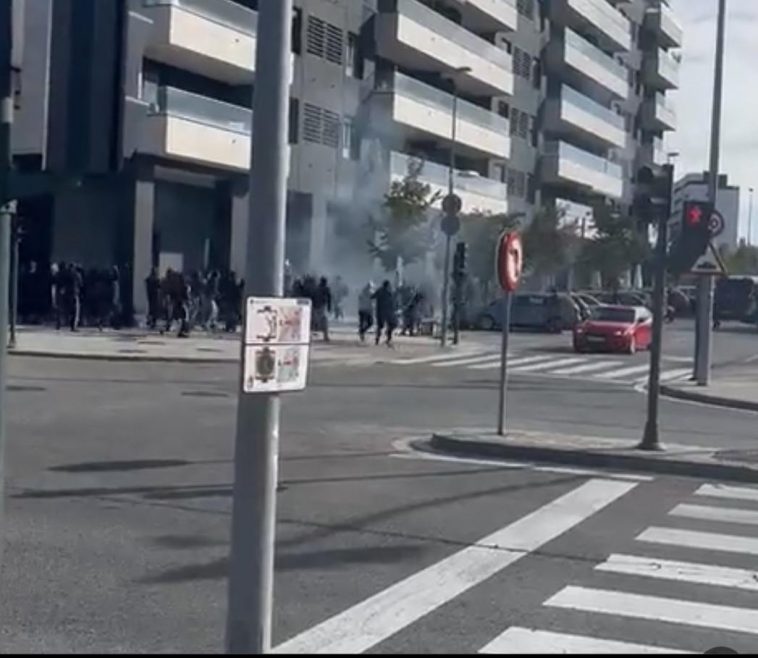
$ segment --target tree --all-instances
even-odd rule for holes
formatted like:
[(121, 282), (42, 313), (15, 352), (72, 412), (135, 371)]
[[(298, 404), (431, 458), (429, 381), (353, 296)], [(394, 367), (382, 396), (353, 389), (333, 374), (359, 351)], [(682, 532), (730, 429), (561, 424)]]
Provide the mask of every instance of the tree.
[(565, 209), (561, 207), (544, 207), (537, 211), (532, 220), (523, 232), (525, 267), (529, 273), (539, 276), (547, 276), (554, 275), (563, 270), (570, 264), (573, 251), (578, 239), (574, 224), (565, 222)]
[(523, 213), (510, 213), (488, 214), (476, 212), (467, 215), (462, 218), (462, 227), (460, 239), (468, 244), (468, 272), (472, 278), (477, 280), (481, 288), (481, 293), (485, 299), (489, 297), (490, 290), (495, 278), (495, 258), (497, 241), (503, 231), (517, 229)]
[(369, 253), (381, 262), (383, 268), (388, 272), (396, 269), (400, 258), (405, 265), (421, 260), (433, 246), (434, 237), (428, 212), (430, 208), (440, 197), (440, 193), (432, 191), (431, 186), (420, 181), (419, 177), (423, 169), (423, 161), (416, 159), (409, 160), (407, 175), (401, 180), (393, 181), (376, 216), (369, 215), (369, 227), (373, 234), (373, 238), (368, 240)]
[(650, 258), (651, 251), (646, 234), (639, 232), (634, 217), (611, 211), (606, 205), (599, 205), (593, 208), (594, 237), (585, 242), (580, 258), (580, 263), (584, 269), (600, 272), (604, 284), (614, 289), (618, 289), (622, 275), (630, 270), (635, 265), (641, 264)]

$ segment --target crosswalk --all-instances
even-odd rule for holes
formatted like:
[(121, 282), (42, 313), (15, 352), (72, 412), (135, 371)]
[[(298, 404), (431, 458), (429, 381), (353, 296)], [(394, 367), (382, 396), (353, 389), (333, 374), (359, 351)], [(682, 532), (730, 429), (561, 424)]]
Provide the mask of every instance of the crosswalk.
[[(588, 379), (603, 381), (613, 381), (637, 384), (647, 381), (649, 366), (648, 359), (641, 363), (602, 355), (571, 355), (556, 353), (522, 353), (509, 355), (508, 369), (510, 373), (523, 373), (564, 378)], [(500, 351), (470, 349), (461, 352), (429, 355), (411, 358), (399, 358), (390, 361), (393, 365), (427, 367), (437, 369), (462, 369), (475, 372), (488, 371), (495, 371), (500, 368)], [(673, 367), (667, 367), (665, 361), (661, 374), (661, 382), (671, 382), (688, 378), (691, 374), (691, 367), (680, 361), (674, 362)]]
[[(624, 551), (601, 555), (589, 572), (573, 576), (556, 586), (538, 606), (535, 612), (518, 620), (534, 619), (533, 625), (508, 624), (506, 615), (500, 628), (488, 628), (488, 638), (472, 632), (477, 644), (470, 651), (485, 654), (555, 653), (628, 654), (701, 653), (712, 647), (753, 640), (758, 645), (758, 572), (751, 567), (758, 550), (758, 540), (746, 534), (754, 529), (758, 515), (758, 489), (705, 483), (669, 511), (664, 520), (637, 533)], [(412, 628), (414, 624), (545, 546), (620, 500), (643, 483), (596, 476), (491, 534), (404, 579), (279, 645), (274, 653), (373, 653), (382, 642)], [(466, 633), (464, 628), (456, 628), (454, 634)]]

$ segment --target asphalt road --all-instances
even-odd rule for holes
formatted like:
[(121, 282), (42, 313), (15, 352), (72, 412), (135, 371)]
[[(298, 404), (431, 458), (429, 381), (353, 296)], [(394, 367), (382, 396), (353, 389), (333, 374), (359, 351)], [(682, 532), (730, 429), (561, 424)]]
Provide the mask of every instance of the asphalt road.
[[(668, 514), (679, 505), (737, 507), (758, 513), (758, 502), (695, 495), (706, 483), (696, 478), (628, 478), (557, 468), (510, 468), (497, 463), (439, 460), (404, 451), (402, 439), (452, 427), (480, 427), (493, 423), (497, 372), (390, 363), (375, 366), (315, 367), (307, 393), (286, 397), (283, 419), (277, 558), (275, 642), (293, 650), (420, 651), (506, 651), (521, 642), (570, 642), (545, 635), (545, 631), (696, 651), (721, 643), (745, 652), (754, 647), (758, 600), (747, 573), (758, 551), (754, 516), (726, 522)], [(236, 371), (227, 366), (109, 363), (35, 359), (11, 359), (7, 462), (7, 543), (0, 587), (0, 649), (4, 652), (209, 652), (223, 644)], [(512, 427), (636, 439), (642, 430), (644, 398), (629, 385), (522, 373), (513, 376), (509, 398)], [(664, 401), (661, 421), (664, 440), (752, 449), (758, 434), (754, 415)], [(661, 601), (661, 597), (703, 604), (698, 609)], [(648, 557), (669, 580), (648, 575)], [(701, 566), (681, 568), (660, 561), (673, 559)], [(523, 350), (550, 350), (550, 345), (533, 342)], [(652, 610), (669, 621), (640, 616)]]

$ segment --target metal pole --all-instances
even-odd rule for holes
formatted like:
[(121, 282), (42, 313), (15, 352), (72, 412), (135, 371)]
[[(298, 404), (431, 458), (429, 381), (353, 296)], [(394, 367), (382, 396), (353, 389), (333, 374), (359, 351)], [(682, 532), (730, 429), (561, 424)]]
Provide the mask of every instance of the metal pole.
[(753, 198), (754, 188), (750, 187), (749, 190), (749, 203), (748, 226), (748, 231), (747, 242), (748, 246), (752, 246), (752, 220), (753, 202)]
[[(446, 234), (445, 249), (445, 254), (443, 270), (443, 287), (441, 305), (441, 319), (442, 323), (441, 332), (441, 347), (446, 347), (447, 343), (448, 327), (449, 305), (450, 266), (451, 254), (450, 256), (452, 236)], [(452, 78), (453, 91), (452, 100), (452, 116), (451, 139), (448, 179), (448, 195), (454, 194), (454, 175), (456, 158), (458, 90), (455, 78)]]
[(5, 433), (5, 405), (8, 311), (8, 292), (11, 212), (10, 189), (10, 175), (12, 164), (11, 137), (14, 109), (12, 82), (11, 55), (13, 39), (12, 18), (13, 2), (0, 2), (0, 565), (2, 561), (4, 535), (4, 455)]
[(10, 315), (8, 349), (15, 349), (17, 344), (16, 335), (18, 308), (19, 265), (19, 244), (20, 240), (19, 223), (18, 214), (13, 214), (11, 224), (11, 251), (10, 278), (9, 311)]
[[(226, 639), (226, 648), (228, 653), (266, 653), (271, 647), (274, 564), (280, 401), (277, 394), (243, 394), (240, 374), (234, 470), (234, 482)], [(286, 204), (287, 138), (291, 40), (292, 0), (263, 0), (259, 4), (256, 79), (253, 109), (252, 161), (250, 183), (249, 227), (247, 241), (246, 295), (282, 297), (283, 291)]]
[[(643, 450), (662, 450), (659, 440), (658, 426), (662, 343), (665, 308), (665, 288), (667, 245), (667, 233), (670, 210), (670, 205), (659, 219), (656, 249), (656, 265), (654, 277), (652, 342), (650, 348), (650, 362), (647, 398), (647, 419), (642, 440), (638, 447)], [(669, 183), (667, 187), (670, 191), (673, 178), (673, 165), (667, 164), (663, 167), (667, 174)]]
[[(713, 102), (710, 153), (710, 166), (708, 192), (708, 201), (716, 208), (718, 185), (723, 84), (724, 38), (725, 34), (726, 0), (719, 0), (715, 62)], [(710, 380), (711, 368), (713, 300), (713, 279), (709, 276), (701, 276), (698, 282), (698, 327), (699, 337), (695, 362), (695, 378), (699, 386), (707, 386)]]
[(512, 292), (506, 292), (503, 299), (504, 303), (503, 321), (502, 328), (501, 355), (499, 391), (498, 424), (497, 432), (499, 436), (505, 436), (506, 426), (506, 404), (507, 382), (507, 360), (509, 340), (511, 314)]

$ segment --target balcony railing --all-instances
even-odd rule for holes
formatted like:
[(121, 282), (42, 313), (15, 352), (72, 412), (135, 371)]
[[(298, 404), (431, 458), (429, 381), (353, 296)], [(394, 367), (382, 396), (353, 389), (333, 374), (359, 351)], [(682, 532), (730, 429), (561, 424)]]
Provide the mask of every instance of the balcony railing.
[[(415, 160), (423, 161), (423, 167), (419, 175), (420, 180), (439, 187), (448, 188), (449, 167), (397, 152), (392, 152), (390, 160), (390, 169), (392, 177), (405, 177), (408, 173), (408, 164)], [(505, 201), (507, 197), (507, 189), (505, 184), (500, 181), (455, 170), (454, 175), (454, 187), (458, 190)]]
[[(573, 0), (577, 10), (600, 27), (603, 31), (608, 32), (608, 28), (612, 31), (616, 31), (624, 34), (625, 40), (631, 41), (631, 25), (628, 19), (605, 0)], [(607, 21), (610, 25), (603, 25), (602, 21)], [(630, 43), (624, 44), (628, 47)]]
[(678, 83), (679, 75), (679, 61), (669, 53), (659, 48), (658, 54), (659, 66), (659, 73), (671, 82)]
[(547, 156), (556, 156), (560, 159), (565, 159), (602, 174), (621, 179), (623, 174), (622, 167), (603, 158), (573, 146), (565, 142), (546, 142), (543, 153)]
[(655, 100), (656, 106), (661, 113), (668, 119), (675, 123), (676, 119), (676, 110), (668, 103), (664, 94), (658, 92), (655, 96)]
[(566, 45), (576, 49), (604, 68), (610, 73), (626, 83), (627, 77), (625, 68), (588, 41), (584, 39), (575, 32), (569, 29), (565, 29), (565, 35)]
[[(452, 115), (452, 95), (400, 73), (396, 73), (378, 82), (378, 91), (383, 92), (392, 91), (400, 95), (408, 97), (435, 110), (441, 110)], [(496, 113), (459, 98), (457, 105), (458, 120), (468, 122), (487, 129), (500, 132), (507, 135), (509, 131), (509, 124), (508, 120)]]
[[(446, 18), (439, 13), (427, 7), (416, 0), (395, 0), (398, 14), (409, 18), (443, 37), (476, 54), (482, 58), (510, 71), (511, 67), (511, 57), (506, 51), (478, 36)], [(380, 11), (384, 5), (380, 3)], [(392, 7), (392, 2), (386, 5)]]
[(152, 103), (150, 113), (154, 115), (164, 115), (183, 119), (250, 136), (252, 129), (252, 111), (246, 108), (227, 103), (172, 87), (159, 87), (157, 91), (156, 100)]
[(241, 32), (253, 35), (257, 34), (257, 12), (229, 0), (143, 0), (143, 5), (147, 7), (164, 6), (172, 6), (193, 13)]
[(562, 100), (608, 123), (621, 130), (625, 130), (625, 126), (623, 117), (595, 102), (567, 85), (563, 85), (561, 93)]

